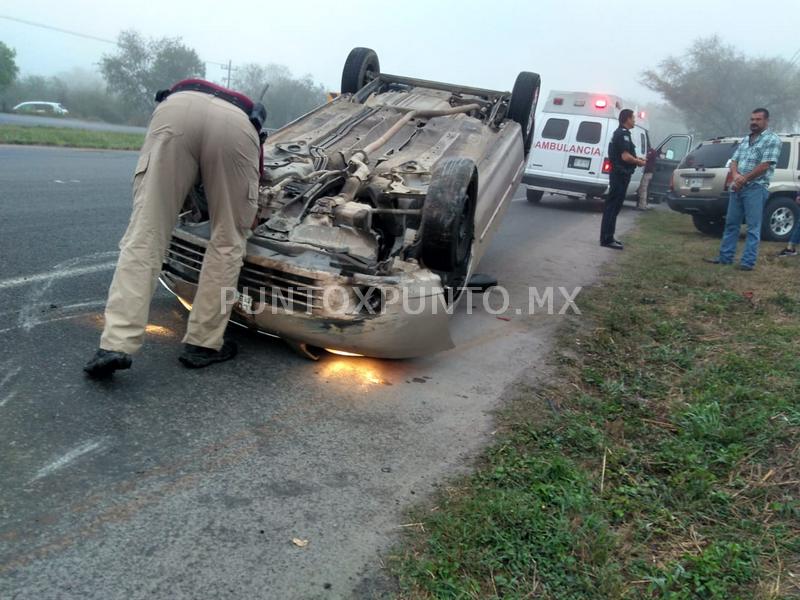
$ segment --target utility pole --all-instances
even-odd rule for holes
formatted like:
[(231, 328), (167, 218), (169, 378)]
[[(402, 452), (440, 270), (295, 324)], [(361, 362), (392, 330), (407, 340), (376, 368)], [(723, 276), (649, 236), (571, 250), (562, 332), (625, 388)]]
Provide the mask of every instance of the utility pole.
[(227, 65), (223, 64), (224, 65), (220, 65), (223, 70), (227, 70), (227, 82), (226, 87), (230, 88), (231, 82), (231, 72), (236, 69), (232, 67), (232, 60), (229, 59)]

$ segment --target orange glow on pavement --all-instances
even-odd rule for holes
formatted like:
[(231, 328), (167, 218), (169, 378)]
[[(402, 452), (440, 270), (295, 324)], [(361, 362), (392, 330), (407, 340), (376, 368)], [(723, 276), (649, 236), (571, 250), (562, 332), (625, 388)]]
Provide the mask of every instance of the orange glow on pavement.
[(357, 385), (363, 388), (368, 388), (373, 386), (387, 383), (377, 368), (373, 365), (359, 361), (355, 361), (342, 359), (338, 359), (325, 364), (322, 369), (321, 374), (323, 378)]
[(149, 334), (158, 336), (163, 337), (169, 337), (173, 335), (173, 331), (167, 327), (151, 324), (146, 325), (146, 332)]

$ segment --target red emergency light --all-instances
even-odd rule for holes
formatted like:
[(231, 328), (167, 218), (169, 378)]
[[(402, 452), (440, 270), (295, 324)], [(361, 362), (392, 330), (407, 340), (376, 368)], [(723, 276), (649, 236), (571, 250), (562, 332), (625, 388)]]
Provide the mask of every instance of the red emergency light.
[(639, 114), (639, 118), (641, 119), (645, 119), (646, 118), (646, 114), (645, 111), (641, 111)]
[(553, 99), (553, 104), (556, 105), (563, 105), (563, 98), (558, 98), (558, 97)]
[(606, 108), (607, 106), (607, 100), (605, 99), (598, 99), (594, 101), (594, 106), (599, 109)]

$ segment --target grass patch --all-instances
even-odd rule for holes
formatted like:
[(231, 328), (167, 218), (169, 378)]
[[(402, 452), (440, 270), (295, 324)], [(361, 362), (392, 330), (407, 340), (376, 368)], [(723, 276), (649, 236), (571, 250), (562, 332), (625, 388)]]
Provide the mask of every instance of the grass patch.
[(35, 145), (117, 150), (139, 150), (144, 142), (144, 134), (88, 130), (66, 128), (31, 126), (0, 125), (0, 144)]
[(419, 508), (413, 520), (422, 524), (392, 563), (406, 598), (585, 598), (744, 599), (800, 596), (800, 318), (800, 260), (771, 258), (779, 246), (764, 243), (757, 271), (746, 273), (700, 262), (700, 257), (714, 255), (719, 242), (696, 234), (685, 216), (659, 212), (645, 215), (618, 263), (611, 267), (603, 285), (584, 292), (578, 301), (584, 316), (572, 318), (561, 330), (553, 381), (543, 389), (522, 389), (500, 416), (500, 442), (488, 451), (474, 475), (454, 483), (431, 507)]

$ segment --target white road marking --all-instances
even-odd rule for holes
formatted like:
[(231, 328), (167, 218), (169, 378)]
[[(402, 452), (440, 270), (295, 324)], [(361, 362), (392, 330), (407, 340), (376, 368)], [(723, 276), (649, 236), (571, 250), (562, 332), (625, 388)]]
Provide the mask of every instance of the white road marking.
[(13, 369), (3, 377), (0, 381), (0, 389), (4, 386), (14, 377), (21, 371), (21, 367), (17, 367), (16, 369)]
[[(11, 327), (0, 329), (0, 335), (23, 328), (29, 329), (41, 325), (78, 318), (86, 315), (88, 313), (79, 313), (70, 315), (62, 316), (46, 319), (42, 319), (28, 325), (21, 324)], [(104, 300), (93, 301), (78, 303), (61, 307), (59, 311), (72, 310), (83, 308), (93, 308), (106, 306)]]
[(112, 269), (116, 263), (110, 262), (92, 265), (85, 264), (119, 255), (115, 250), (74, 258), (55, 265), (51, 273), (33, 275), (28, 278), (17, 278), (0, 283), (0, 290), (4, 289), (1, 284), (6, 283), (7, 287), (26, 285), (32, 280), (42, 283), (33, 289), (19, 312), (18, 323), (24, 330), (29, 331), (41, 321), (40, 315), (35, 311), (41, 306), (41, 300), (57, 279), (67, 278)]
[(105, 442), (105, 438), (96, 441), (88, 442), (68, 452), (64, 455), (39, 470), (37, 473), (29, 482), (30, 483), (47, 476), (58, 470), (63, 468), (80, 457), (97, 450), (101, 448)]
[(64, 181), (57, 179), (53, 181), (55, 182), (54, 183), (62, 184), (66, 183)]
[(13, 391), (5, 396), (1, 401), (0, 399), (0, 408), (4, 407), (7, 403), (17, 395), (17, 391)]
[(112, 269), (116, 266), (116, 261), (89, 266), (70, 268), (59, 271), (48, 273), (42, 273), (14, 278), (0, 280), (0, 290), (23, 286), (44, 281), (51, 281), (84, 275)]

